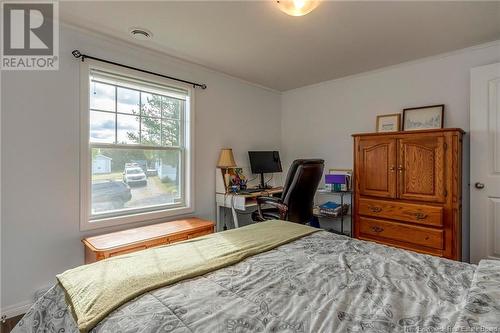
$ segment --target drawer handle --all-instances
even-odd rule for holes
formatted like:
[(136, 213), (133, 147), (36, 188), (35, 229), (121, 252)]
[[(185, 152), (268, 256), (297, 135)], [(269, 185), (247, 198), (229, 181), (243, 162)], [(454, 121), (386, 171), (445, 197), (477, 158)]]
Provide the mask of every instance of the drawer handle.
[(384, 229), (378, 226), (374, 226), (371, 228), (374, 232), (379, 233), (383, 231), (384, 231)]
[(416, 213), (415, 214), (415, 218), (418, 220), (423, 220), (427, 218), (428, 216), (427, 214), (420, 212)]
[(369, 206), (369, 210), (374, 213), (378, 213), (382, 211), (382, 208), (379, 207)]

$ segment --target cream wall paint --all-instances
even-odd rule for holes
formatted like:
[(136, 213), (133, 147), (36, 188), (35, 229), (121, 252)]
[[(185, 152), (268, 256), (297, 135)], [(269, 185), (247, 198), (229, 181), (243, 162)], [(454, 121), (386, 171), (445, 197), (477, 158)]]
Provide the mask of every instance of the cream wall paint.
[(195, 207), (197, 216), (214, 219), (215, 215), (214, 191), (215, 187), (214, 170), (220, 147), (233, 147), (237, 164), (248, 165), (246, 151), (262, 149), (280, 149), (280, 94), (180, 60), (88, 32), (65, 26), (61, 29), (60, 71), (2, 72), (1, 87), (2, 126), (1, 131), (2, 212), (1, 255), (1, 313), (13, 313), (32, 301), (34, 291), (52, 283), (56, 274), (83, 263), (83, 248), (79, 240), (84, 236), (117, 229), (102, 229), (82, 234), (79, 228), (79, 62), (72, 57), (71, 50), (78, 49), (92, 55), (207, 84), (208, 90), (196, 90), (195, 101)]
[[(374, 71), (285, 92), (282, 96), (282, 151), (288, 165), (295, 158), (315, 157), (324, 158), (328, 167), (351, 168), (353, 158), (351, 134), (361, 132), (375, 132), (376, 115), (400, 112), (402, 108), (436, 104), (445, 104), (445, 127), (459, 127), (469, 131), (469, 72), (470, 68), (500, 61), (500, 41), (492, 43)], [(468, 187), (469, 175), (469, 137), (465, 136), (463, 185), (464, 222), (463, 234), (464, 246), (464, 258), (468, 260), (469, 236), (469, 191)]]

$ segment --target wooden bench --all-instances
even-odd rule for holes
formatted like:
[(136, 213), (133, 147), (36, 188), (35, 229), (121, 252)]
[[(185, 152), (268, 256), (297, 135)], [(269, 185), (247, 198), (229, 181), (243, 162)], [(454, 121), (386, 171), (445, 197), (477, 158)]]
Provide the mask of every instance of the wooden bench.
[(154, 247), (181, 241), (209, 234), (214, 232), (214, 223), (210, 221), (204, 220), (197, 218), (190, 218), (186, 219), (157, 224), (110, 233), (82, 239), (85, 249), (85, 262), (86, 264), (123, 254), (130, 253)]

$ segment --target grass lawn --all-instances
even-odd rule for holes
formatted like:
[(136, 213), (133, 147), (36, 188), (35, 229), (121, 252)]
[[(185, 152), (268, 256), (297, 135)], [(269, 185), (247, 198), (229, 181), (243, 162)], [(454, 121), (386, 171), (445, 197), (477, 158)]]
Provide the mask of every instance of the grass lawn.
[(150, 181), (155, 183), (155, 185), (162, 189), (165, 192), (174, 194), (178, 192), (178, 190), (176, 184), (169, 182), (164, 183), (159, 179), (160, 178), (156, 176), (154, 177), (150, 177), (149, 180)]

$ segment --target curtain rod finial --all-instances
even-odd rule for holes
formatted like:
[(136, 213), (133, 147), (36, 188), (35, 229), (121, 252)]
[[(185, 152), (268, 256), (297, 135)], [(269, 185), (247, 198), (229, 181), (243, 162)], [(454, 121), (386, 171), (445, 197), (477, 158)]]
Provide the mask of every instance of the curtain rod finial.
[(203, 90), (207, 88), (207, 85), (206, 84), (202, 84), (201, 87)]
[(82, 55), (80, 51), (78, 50), (74, 50), (73, 49), (72, 54), (75, 58), (80, 58)]

